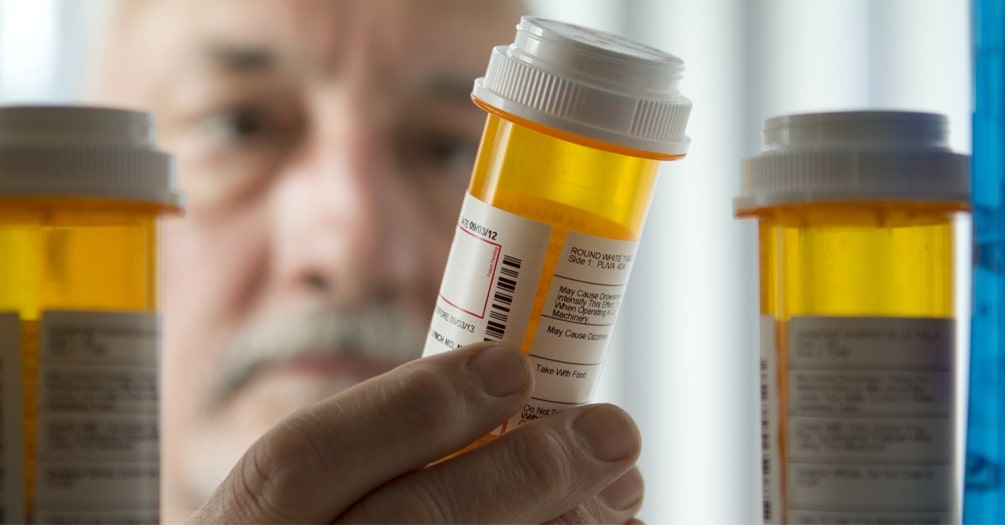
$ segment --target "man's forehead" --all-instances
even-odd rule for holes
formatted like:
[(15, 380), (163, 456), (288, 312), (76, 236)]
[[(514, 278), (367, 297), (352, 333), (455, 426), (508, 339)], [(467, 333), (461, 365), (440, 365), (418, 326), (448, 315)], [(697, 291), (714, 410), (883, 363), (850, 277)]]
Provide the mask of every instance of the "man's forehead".
[[(197, 52), (198, 62), (204, 71), (208, 69), (217, 73), (234, 76), (266, 76), (274, 74), (281, 74), (287, 69), (296, 70), (296, 64), (284, 63), (284, 59), (276, 54), (267, 46), (261, 46), (251, 43), (240, 43), (215, 41), (207, 44)], [(398, 87), (416, 89), (439, 98), (461, 100), (467, 101), (470, 95), (473, 77), (476, 72), (450, 67), (430, 67), (401, 71)]]
[(365, 63), (374, 77), (390, 89), (405, 89), (414, 82), (437, 87), (434, 92), (469, 95), (473, 78), (483, 73), (492, 45), (510, 42), (523, 3), (513, 0), (206, 0), (120, 0), (118, 16), (112, 19), (104, 59), (106, 73), (98, 87), (98, 97), (113, 97), (143, 104), (178, 90), (180, 80), (187, 86), (206, 73), (298, 70), (332, 79), (330, 72), (348, 52), (363, 50), (356, 62)]
[[(158, 23), (177, 24), (182, 31), (161, 32), (178, 34), (181, 39), (174, 44), (221, 64), (240, 68), (272, 65), (277, 61), (317, 65), (337, 63), (343, 54), (364, 46), (376, 58), (408, 63), (432, 56), (439, 60), (453, 57), (460, 63), (471, 62), (470, 56), (475, 56), (481, 65), (488, 55), (488, 46), (498, 43), (499, 35), (510, 33), (515, 19), (505, 22), (472, 9), (466, 0), (302, 0), (186, 0), (178, 1), (160, 0), (172, 4), (174, 13), (150, 20), (154, 32)], [(514, 6), (509, 2), (474, 2), (483, 5)]]
[(270, 69), (282, 61), (314, 62), (333, 59), (323, 56), (339, 52), (343, 46), (337, 45), (344, 37), (346, 27), (351, 25), (351, 16), (341, 12), (351, 2), (304, 0), (183, 0), (172, 4), (165, 16), (150, 21), (152, 31), (160, 24), (168, 25), (167, 30), (161, 33), (165, 39), (173, 39), (172, 45), (182, 51), (182, 58), (234, 70)]

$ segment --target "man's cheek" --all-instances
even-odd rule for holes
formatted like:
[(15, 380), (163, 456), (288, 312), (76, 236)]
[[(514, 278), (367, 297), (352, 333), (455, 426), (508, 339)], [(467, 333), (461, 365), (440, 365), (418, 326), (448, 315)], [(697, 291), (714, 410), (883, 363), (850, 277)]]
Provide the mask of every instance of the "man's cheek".
[(213, 310), (219, 307), (220, 295), (225, 284), (221, 279), (225, 276), (221, 266), (227, 256), (225, 248), (221, 246), (215, 247), (211, 238), (188, 218), (167, 220), (162, 226), (160, 253), (162, 278), (161, 284), (163, 304), (166, 315), (184, 319), (194, 316), (216, 317)]
[(197, 226), (193, 224), (193, 220), (187, 217), (169, 219), (163, 222), (161, 228), (160, 255), (165, 297), (180, 295), (206, 277), (213, 270), (210, 266), (214, 251), (205, 252), (205, 247), (211, 243), (201, 239), (205, 232), (200, 232)]

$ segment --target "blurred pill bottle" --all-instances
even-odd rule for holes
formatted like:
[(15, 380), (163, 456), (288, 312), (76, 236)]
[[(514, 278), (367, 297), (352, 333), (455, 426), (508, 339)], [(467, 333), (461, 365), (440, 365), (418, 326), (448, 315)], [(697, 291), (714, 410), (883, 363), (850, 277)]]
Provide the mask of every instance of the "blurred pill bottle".
[(173, 189), (172, 158), (156, 149), (154, 123), (148, 114), (107, 108), (56, 106), (0, 106), (0, 395), (3, 401), (0, 417), (0, 514), (3, 522), (158, 522), (159, 495), (159, 330), (157, 282), (157, 220), (160, 215), (179, 211), (179, 198)]
[(886, 111), (863, 111), (791, 115), (769, 119), (764, 125), (765, 151), (744, 162), (742, 195), (734, 201), (737, 216), (757, 219), (759, 236), (761, 340), (760, 344), (762, 459), (765, 523), (958, 523), (955, 423), (955, 304), (954, 231), (969, 202), (969, 157), (949, 151), (946, 118), (935, 114)]

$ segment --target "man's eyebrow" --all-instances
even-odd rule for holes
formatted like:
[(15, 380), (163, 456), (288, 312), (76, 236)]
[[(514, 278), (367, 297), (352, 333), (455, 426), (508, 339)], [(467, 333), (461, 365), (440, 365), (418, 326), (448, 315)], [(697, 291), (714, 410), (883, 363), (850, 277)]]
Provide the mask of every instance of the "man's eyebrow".
[(276, 66), (277, 58), (274, 53), (265, 48), (252, 45), (242, 45), (226, 43), (215, 43), (204, 46), (199, 53), (209, 66), (229, 72), (239, 73), (246, 72), (262, 72), (270, 70)]
[(469, 104), (472, 90), (474, 78), (445, 73), (437, 73), (429, 75), (423, 79), (422, 86), (425, 91), (436, 98), (448, 101), (462, 101)]

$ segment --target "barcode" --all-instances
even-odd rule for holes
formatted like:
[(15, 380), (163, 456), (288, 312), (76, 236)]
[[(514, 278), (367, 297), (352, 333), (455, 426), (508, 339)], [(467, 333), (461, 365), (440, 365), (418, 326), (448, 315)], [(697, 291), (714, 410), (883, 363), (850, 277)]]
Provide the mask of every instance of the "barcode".
[(505, 334), (510, 311), (513, 301), (513, 295), (516, 289), (517, 280), (523, 260), (504, 254), (499, 275), (496, 281), (484, 341), (502, 340)]
[(761, 400), (764, 401), (768, 400), (768, 386), (767, 382), (768, 376), (768, 363), (763, 358), (760, 363), (760, 379), (761, 377), (760, 392)]
[(769, 364), (766, 359), (760, 359), (760, 369), (761, 425), (760, 423), (762, 457), (761, 462), (762, 484), (762, 517), (764, 523), (771, 523), (774, 519), (774, 511), (772, 487), (773, 486), (771, 452), (771, 435), (770, 406), (774, 401), (771, 397), (770, 385)]

